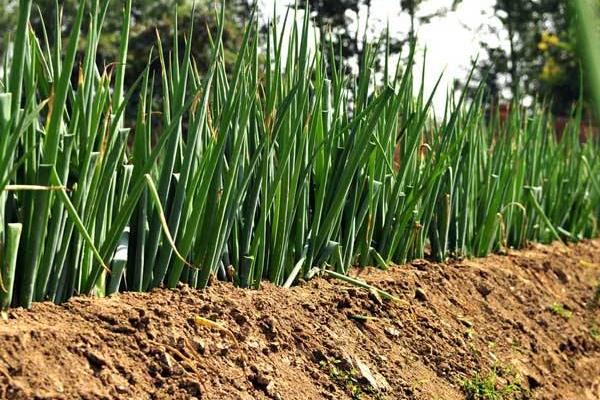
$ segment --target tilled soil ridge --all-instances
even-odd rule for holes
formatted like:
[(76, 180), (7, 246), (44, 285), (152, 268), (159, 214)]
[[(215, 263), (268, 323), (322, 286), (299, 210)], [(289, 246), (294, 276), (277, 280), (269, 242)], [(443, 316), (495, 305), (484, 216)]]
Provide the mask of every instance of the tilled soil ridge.
[(364, 280), (401, 298), (398, 302), (383, 300), (373, 293), (340, 281), (318, 278), (286, 291), (266, 283), (261, 291), (238, 289), (220, 282), (201, 292), (184, 287), (174, 290), (156, 290), (150, 293), (128, 293), (104, 299), (76, 298), (60, 306), (46, 303), (35, 304), (32, 310), (12, 309), (8, 320), (0, 324), (0, 398), (13, 399), (455, 399), (474, 398), (486, 389), (506, 399), (600, 399), (600, 241), (588, 241), (575, 245), (534, 246), (526, 250), (480, 259), (437, 264), (421, 260), (384, 271), (365, 269), (352, 271)]

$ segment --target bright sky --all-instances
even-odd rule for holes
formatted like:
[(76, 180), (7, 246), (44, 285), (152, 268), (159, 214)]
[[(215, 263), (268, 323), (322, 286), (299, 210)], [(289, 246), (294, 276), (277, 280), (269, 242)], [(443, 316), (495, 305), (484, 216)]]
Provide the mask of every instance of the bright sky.
[[(495, 35), (490, 32), (489, 26), (501, 26), (499, 21), (493, 14), (493, 6), (496, 0), (463, 0), (454, 11), (450, 10), (453, 0), (425, 0), (420, 7), (418, 15), (431, 15), (442, 9), (449, 10), (441, 16), (432, 18), (429, 23), (416, 27), (420, 52), (427, 48), (426, 70), (427, 72), (425, 85), (426, 89), (432, 90), (438, 77), (443, 74), (441, 85), (435, 100), (435, 109), (441, 111), (444, 106), (446, 89), (457, 79), (465, 79), (471, 64), (471, 60), (478, 56), (480, 60), (486, 56), (481, 53), (480, 42), (484, 40), (494, 46), (507, 46), (507, 38)], [(410, 26), (410, 16), (400, 8), (400, 0), (372, 0), (368, 31), (370, 38), (379, 35), (385, 28), (388, 20), (392, 36), (407, 37)], [(290, 0), (260, 0), (263, 19), (272, 18), (274, 5), (278, 16), (284, 15), (288, 5), (294, 2)], [(353, 28), (359, 27), (363, 33), (366, 24), (367, 8), (363, 7), (357, 15), (347, 15), (353, 22)]]

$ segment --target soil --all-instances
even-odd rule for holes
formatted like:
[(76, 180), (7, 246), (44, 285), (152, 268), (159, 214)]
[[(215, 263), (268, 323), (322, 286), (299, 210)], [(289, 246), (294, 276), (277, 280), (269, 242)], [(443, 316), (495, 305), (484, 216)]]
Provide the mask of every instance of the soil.
[(588, 241), (573, 245), (533, 246), (525, 250), (473, 260), (454, 260), (442, 265), (420, 260), (384, 271), (373, 269), (354, 270), (352, 274), (399, 297), (400, 301), (381, 300), (376, 294), (338, 280), (320, 277), (287, 290), (265, 284), (260, 291), (237, 289), (227, 283), (216, 283), (202, 292), (183, 287), (173, 290), (156, 290), (150, 293), (128, 293), (104, 299), (77, 298), (59, 306), (47, 303), (35, 304), (32, 310), (14, 309), (0, 326), (0, 398), (15, 399), (444, 399), (487, 398), (476, 394), (488, 390), (492, 399), (600, 399), (600, 286), (600, 241)]

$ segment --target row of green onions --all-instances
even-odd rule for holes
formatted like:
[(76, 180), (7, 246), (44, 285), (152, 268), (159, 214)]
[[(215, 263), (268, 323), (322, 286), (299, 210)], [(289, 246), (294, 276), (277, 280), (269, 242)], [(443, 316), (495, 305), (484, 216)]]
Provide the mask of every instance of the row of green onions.
[[(414, 69), (391, 66), (384, 41), (364, 47), (357, 76), (349, 75), (336, 60), (336, 45), (324, 39), (315, 47), (306, 12), (303, 24), (290, 17), (291, 36), (285, 40), (281, 28), (272, 23), (265, 34), (251, 17), (233, 67), (224, 63), (222, 30), (212, 34), (212, 62), (202, 74), (191, 55), (194, 40), (191, 27), (184, 43), (175, 33), (172, 53), (164, 54), (160, 37), (148, 55), (149, 66), (135, 83), (125, 85), (132, 0), (125, 0), (119, 57), (108, 67), (97, 66), (97, 49), (109, 0), (82, 1), (73, 22), (67, 38), (62, 38), (61, 14), (57, 9), (53, 31), (34, 32), (28, 24), (33, 0), (21, 0), (12, 53), (5, 52), (0, 83), (0, 305), (29, 307), (33, 301), (62, 302), (79, 293), (103, 296), (120, 291), (144, 291), (160, 286), (175, 287), (180, 281), (201, 289), (215, 278), (233, 280), (238, 286), (257, 288), (263, 279), (287, 287), (323, 268), (343, 276), (352, 265), (388, 266), (427, 256), (440, 260), (457, 256), (480, 256), (509, 247), (522, 247), (528, 242), (575, 241), (597, 235), (600, 212), (600, 147), (596, 139), (580, 140), (583, 109), (577, 106), (560, 140), (555, 135), (552, 118), (542, 106), (526, 111), (515, 104), (506, 120), (485, 109), (483, 92), (472, 98), (450, 96), (443, 114), (432, 112), (432, 94), (415, 84)], [(383, 64), (384, 80), (376, 79), (376, 64)], [(413, 51), (401, 65), (412, 65)]]

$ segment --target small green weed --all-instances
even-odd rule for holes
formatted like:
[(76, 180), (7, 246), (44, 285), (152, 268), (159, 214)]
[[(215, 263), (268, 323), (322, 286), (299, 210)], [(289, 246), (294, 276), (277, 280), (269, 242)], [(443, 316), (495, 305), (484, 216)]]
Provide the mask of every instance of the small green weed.
[(591, 337), (595, 340), (600, 342), (600, 329), (598, 326), (598, 325), (593, 324), (589, 329), (589, 333)]
[(498, 367), (494, 367), (492, 371), (486, 375), (476, 374), (471, 378), (463, 381), (462, 386), (466, 396), (466, 400), (499, 400), (520, 399), (522, 400), (531, 399), (531, 393), (518, 382), (517, 376), (509, 369)]
[(320, 367), (325, 370), (326, 370), (332, 380), (345, 389), (352, 399), (356, 400), (360, 400), (366, 395), (376, 400), (383, 399), (380, 393), (368, 385), (364, 385), (360, 380), (359, 372), (353, 367), (349, 369), (343, 367), (343, 362), (339, 360), (324, 360), (320, 362)]
[(550, 311), (566, 320), (568, 320), (572, 317), (573, 313), (573, 312), (567, 309), (566, 309), (564, 305), (560, 303), (553, 303), (549, 308)]

